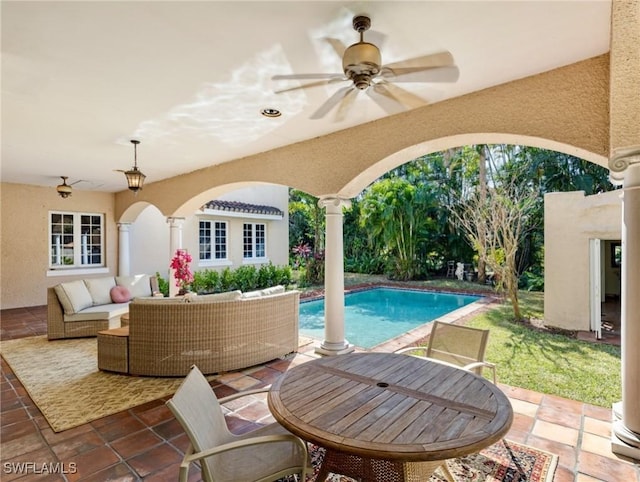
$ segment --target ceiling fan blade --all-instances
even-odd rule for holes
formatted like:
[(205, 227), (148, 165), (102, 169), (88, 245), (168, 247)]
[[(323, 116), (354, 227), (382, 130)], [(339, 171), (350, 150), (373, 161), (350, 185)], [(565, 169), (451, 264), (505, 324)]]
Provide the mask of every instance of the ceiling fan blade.
[(343, 74), (335, 73), (311, 73), (307, 74), (296, 74), (274, 75), (271, 80), (301, 80), (324, 79), (333, 79), (338, 77), (343, 79), (344, 75)]
[(330, 111), (348, 94), (350, 90), (354, 90), (356, 88), (352, 86), (347, 86), (338, 90), (317, 110), (309, 118), (315, 120), (320, 119), (326, 115)]
[(404, 106), (398, 103), (396, 99), (380, 93), (376, 91), (375, 87), (369, 88), (365, 91), (368, 96), (389, 115), (393, 115), (398, 113), (404, 110)]
[(359, 91), (359, 89), (351, 88), (342, 98), (337, 110), (335, 118), (336, 121), (341, 121), (345, 119), (347, 114), (351, 107)]
[(453, 57), (450, 52), (445, 51), (434, 54), (431, 54), (412, 58), (388, 64), (384, 66), (393, 70), (401, 68), (412, 68), (433, 67), (452, 66), (454, 63)]
[(331, 78), (333, 79), (318, 80), (320, 81), (303, 84), (288, 88), (274, 91), (274, 93), (278, 94), (287, 92), (297, 90), (326, 85), (336, 82), (340, 81), (347, 80), (342, 78)]
[(404, 106), (405, 108), (410, 109), (420, 107), (426, 105), (427, 103), (424, 99), (404, 89), (389, 82), (381, 81), (373, 85), (376, 93), (383, 95), (394, 100)]
[(341, 40), (333, 38), (327, 38), (329, 37), (325, 38), (326, 42), (329, 43), (340, 59), (342, 59), (345, 51), (347, 47), (346, 46)]
[(459, 77), (459, 69), (455, 66), (446, 66), (442, 67), (429, 67), (388, 69), (384, 66), (379, 76), (387, 80), (391, 80), (395, 82), (456, 82)]

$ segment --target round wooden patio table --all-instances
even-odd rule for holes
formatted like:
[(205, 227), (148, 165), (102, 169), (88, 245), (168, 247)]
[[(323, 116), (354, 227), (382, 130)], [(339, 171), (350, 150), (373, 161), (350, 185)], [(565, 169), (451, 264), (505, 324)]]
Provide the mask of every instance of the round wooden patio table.
[(477, 452), (501, 439), (511, 427), (513, 412), (509, 400), (499, 388), (487, 380), (474, 374), (454, 367), (407, 355), (388, 353), (356, 353), (317, 359), (291, 368), (273, 384), (268, 396), (268, 404), (275, 419), (290, 431), (303, 439), (327, 449), (317, 480), (322, 481), (331, 472), (367, 481), (425, 481), (441, 465), (446, 469), (445, 460)]

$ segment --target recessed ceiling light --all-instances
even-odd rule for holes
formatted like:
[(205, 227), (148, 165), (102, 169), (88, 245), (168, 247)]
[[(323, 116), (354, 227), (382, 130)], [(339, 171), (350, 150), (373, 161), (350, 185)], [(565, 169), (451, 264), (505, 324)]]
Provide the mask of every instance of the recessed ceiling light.
[(277, 117), (281, 116), (281, 112), (277, 109), (273, 108), (264, 108), (261, 110), (261, 114), (266, 117)]

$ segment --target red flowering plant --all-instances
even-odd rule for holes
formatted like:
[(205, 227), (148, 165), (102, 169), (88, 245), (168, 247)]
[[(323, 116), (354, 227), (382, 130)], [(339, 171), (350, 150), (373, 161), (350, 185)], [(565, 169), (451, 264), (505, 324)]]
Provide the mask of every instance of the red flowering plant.
[(170, 268), (174, 270), (174, 276), (176, 284), (176, 287), (180, 288), (181, 293), (188, 291), (190, 284), (194, 279), (194, 276), (189, 267), (189, 263), (192, 262), (192, 256), (184, 249), (178, 249), (170, 264)]

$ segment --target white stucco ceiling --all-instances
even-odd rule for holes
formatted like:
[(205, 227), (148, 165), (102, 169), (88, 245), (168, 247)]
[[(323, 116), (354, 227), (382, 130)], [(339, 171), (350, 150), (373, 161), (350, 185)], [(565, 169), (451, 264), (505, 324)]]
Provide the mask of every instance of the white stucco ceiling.
[[(148, 183), (318, 136), (389, 115), (367, 96), (359, 95), (345, 120), (336, 123), (332, 114), (319, 121), (308, 118), (341, 84), (276, 95), (273, 90), (296, 83), (270, 80), (277, 73), (341, 72), (340, 59), (323, 38), (340, 38), (346, 46), (358, 40), (350, 24), (354, 14), (366, 13), (372, 18), (372, 28), (364, 38), (380, 46), (384, 64), (448, 49), (461, 73), (456, 83), (402, 84), (408, 90), (434, 103), (603, 54), (609, 50), (610, 1), (482, 1), (450, 1), (375, 1), (369, 2), (299, 1), (219, 2), (215, 1), (63, 2), (2, 1), (2, 157), (2, 182), (55, 186), (65, 174), (78, 190), (121, 191), (127, 186), (123, 174), (115, 170), (128, 170), (133, 164), (132, 137), (141, 140), (137, 161)], [(264, 106), (280, 109), (283, 116), (271, 119), (259, 115)]]

